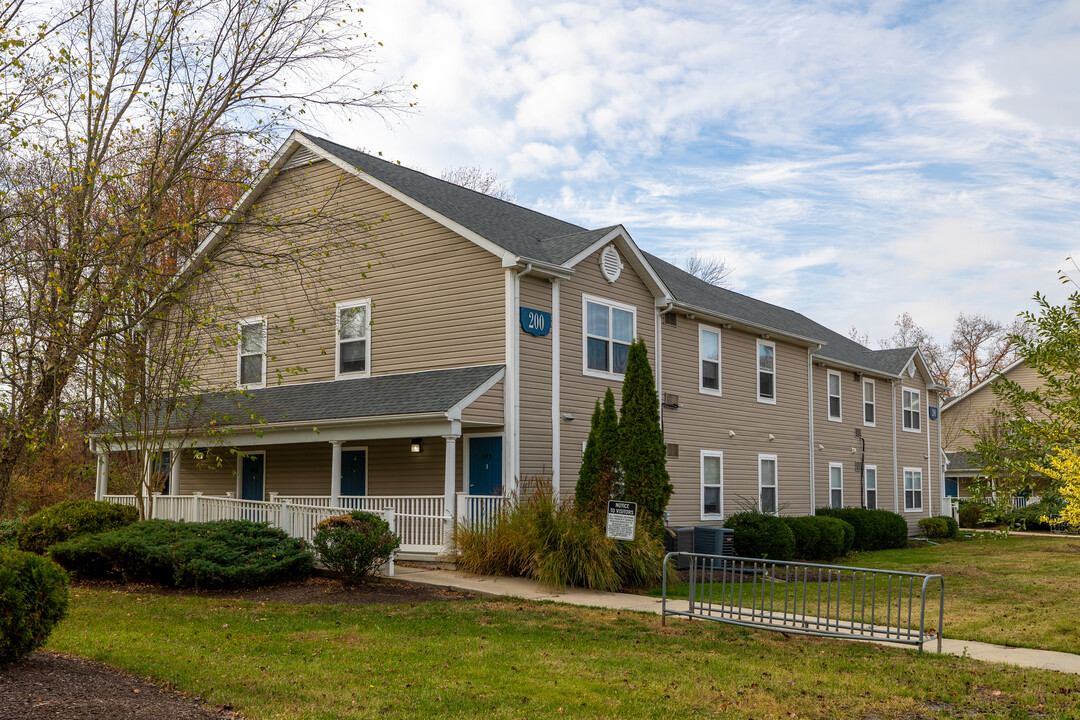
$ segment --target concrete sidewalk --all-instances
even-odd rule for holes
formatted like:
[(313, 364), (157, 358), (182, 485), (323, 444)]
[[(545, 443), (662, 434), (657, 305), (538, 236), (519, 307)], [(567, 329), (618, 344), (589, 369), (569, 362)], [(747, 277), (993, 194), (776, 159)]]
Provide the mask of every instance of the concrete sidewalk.
[[(462, 590), (485, 595), (514, 597), (529, 600), (546, 600), (574, 605), (661, 614), (661, 599), (625, 593), (611, 593), (572, 588), (559, 592), (544, 589), (529, 579), (470, 575), (454, 571), (401, 566), (397, 565), (394, 580)], [(1080, 675), (1080, 655), (1060, 652), (1009, 647), (973, 641), (950, 639), (942, 638), (942, 653), (958, 656), (964, 656), (979, 660), (1047, 670), (1051, 670)], [(924, 643), (924, 650), (931, 653), (936, 652), (937, 638)]]

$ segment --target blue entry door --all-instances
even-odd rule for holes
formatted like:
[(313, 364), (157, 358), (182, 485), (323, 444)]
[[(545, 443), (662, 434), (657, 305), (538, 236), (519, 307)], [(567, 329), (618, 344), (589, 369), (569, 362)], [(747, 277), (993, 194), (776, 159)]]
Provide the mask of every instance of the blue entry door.
[(502, 495), (502, 437), (470, 437), (469, 442), (469, 495)]
[(341, 494), (345, 496), (361, 496), (366, 495), (366, 450), (342, 450), (341, 455), (342, 476), (341, 481)]
[(241, 457), (241, 499), (262, 501), (264, 497), (264, 477), (265, 455), (259, 454)]

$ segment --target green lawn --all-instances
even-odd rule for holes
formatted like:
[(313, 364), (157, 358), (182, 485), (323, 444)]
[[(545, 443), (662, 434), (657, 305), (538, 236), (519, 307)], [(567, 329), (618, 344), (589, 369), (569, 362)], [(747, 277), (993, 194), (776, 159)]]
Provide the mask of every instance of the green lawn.
[(56, 629), (47, 647), (89, 657), (205, 697), (211, 703), (231, 703), (248, 719), (261, 718), (632, 718), (719, 715), (730, 718), (862, 718), (875, 717), (1074, 718), (1080, 689), (1074, 676), (984, 664), (965, 659), (876, 646), (778, 635), (707, 623), (675, 620), (662, 629), (657, 616), (500, 599), (393, 606), (288, 606), (218, 599), (156, 596), (74, 588), (70, 616)]
[[(945, 581), (945, 637), (982, 641), (1007, 645), (1080, 653), (1080, 538), (997, 537), (981, 535), (972, 540), (908, 549), (860, 553), (841, 561), (845, 565), (944, 575)], [(823, 607), (827, 592), (833, 596), (838, 592), (843, 600), (841, 616), (850, 616), (851, 580), (821, 591)], [(928, 592), (927, 629), (937, 628), (936, 591)], [(783, 585), (769, 586), (774, 608), (783, 609)], [(684, 582), (671, 587), (669, 596), (686, 598), (687, 590)], [(807, 614), (813, 614), (818, 587), (811, 585)], [(749, 577), (745, 583), (742, 604), (749, 607), (751, 588)], [(878, 597), (884, 606), (885, 591), (878, 587)], [(713, 590), (717, 602), (721, 591), (718, 583)], [(795, 585), (789, 589), (789, 597), (796, 594)], [(901, 606), (906, 619), (906, 599)], [(895, 587), (891, 597), (899, 600)], [(856, 592), (860, 595), (864, 589), (857, 585)], [(802, 596), (794, 598), (801, 607)]]

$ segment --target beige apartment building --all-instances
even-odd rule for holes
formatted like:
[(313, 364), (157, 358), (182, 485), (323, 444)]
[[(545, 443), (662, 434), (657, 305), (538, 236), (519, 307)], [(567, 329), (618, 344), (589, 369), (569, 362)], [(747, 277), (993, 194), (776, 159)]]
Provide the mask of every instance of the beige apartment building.
[[(572, 494), (594, 404), (609, 386), (619, 396), (629, 342), (643, 337), (656, 374), (674, 492), (669, 507), (669, 525), (713, 524), (744, 508), (803, 515), (823, 506), (866, 506), (895, 510), (914, 524), (941, 511), (942, 466), (939, 392), (917, 348), (872, 351), (796, 312), (705, 283), (641, 249), (622, 225), (589, 230), (452, 184), (316, 137), (295, 132), (278, 152), (264, 178), (241, 202), (232, 221), (202, 245), (194, 261), (217, 254), (230, 243), (288, 254), (325, 242), (327, 250), (292, 264), (256, 263), (239, 272), (224, 264), (208, 273), (236, 307), (198, 373), (205, 395), (203, 414), (229, 426), (228, 434), (174, 431), (164, 464), (168, 495), (227, 495), (246, 499), (393, 505), (403, 514), (437, 520), (452, 517), (475, 499), (506, 497), (538, 477), (562, 494)], [(98, 495), (107, 495), (108, 453), (124, 445), (99, 439)], [(316, 216), (333, 219), (333, 226), (279, 221)]]

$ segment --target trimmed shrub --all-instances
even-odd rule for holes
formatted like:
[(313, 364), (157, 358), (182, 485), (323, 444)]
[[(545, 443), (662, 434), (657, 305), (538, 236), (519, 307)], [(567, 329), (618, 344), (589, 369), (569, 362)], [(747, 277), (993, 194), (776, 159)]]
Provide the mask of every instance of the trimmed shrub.
[(843, 520), (853, 528), (853, 538), (851, 549), (858, 551), (868, 551), (906, 547), (909, 533), (907, 523), (903, 516), (887, 510), (858, 508), (819, 508), (816, 512), (817, 516), (831, 517)]
[(138, 510), (134, 507), (96, 501), (67, 501), (44, 509), (26, 519), (18, 532), (18, 546), (21, 550), (43, 554), (51, 545), (77, 537), (110, 531), (129, 525), (138, 519)]
[(727, 518), (724, 525), (734, 531), (733, 541), (735, 554), (740, 557), (761, 558), (776, 560), (789, 560), (795, 555), (795, 539), (792, 531), (784, 520), (778, 517), (757, 512), (750, 511), (734, 514)]
[(920, 519), (918, 523), (919, 528), (924, 532), (929, 539), (938, 539), (953, 538), (958, 535), (959, 527), (958, 523), (952, 518), (948, 516), (938, 516), (929, 518)]
[(0, 521), (0, 548), (8, 547), (13, 548), (17, 548), (17, 538), (19, 530), (21, 526), (21, 521), (17, 519)]
[(553, 498), (550, 491), (540, 490), (524, 501), (514, 502), (499, 514), (483, 523), (472, 525), (459, 525), (455, 530), (452, 543), (458, 569), (471, 573), (529, 577), (557, 590), (569, 585), (607, 591), (625, 588), (654, 587), (663, 577), (663, 549), (661, 541), (639, 528), (637, 540), (620, 544), (606, 537), (605, 532), (588, 513), (577, 510), (571, 503)]
[(0, 546), (0, 663), (18, 660), (41, 645), (66, 612), (68, 601), (68, 578), (66, 573), (53, 562), (40, 556)]
[(793, 557), (808, 561), (827, 562), (843, 556), (851, 549), (851, 540), (854, 536), (854, 531), (850, 524), (836, 518), (812, 516), (782, 518), (793, 534), (795, 549)]
[(959, 526), (968, 529), (974, 529), (978, 527), (981, 520), (982, 510), (980, 504), (973, 502), (961, 502), (959, 512)]
[(391, 532), (388, 522), (376, 514), (362, 511), (355, 511), (350, 514), (330, 517), (317, 524), (313, 544), (320, 560), (331, 570), (338, 573), (347, 582), (361, 582), (372, 575), (389, 560), (392, 553), (400, 547), (400, 538)]
[(61, 565), (79, 577), (147, 581), (175, 587), (193, 587), (227, 589), (248, 588), (306, 578), (313, 572), (313, 555), (305, 550), (303, 542), (288, 536), (285, 532), (262, 523), (234, 520), (199, 523), (150, 520), (105, 533), (70, 540), (50, 547), (50, 555)]

